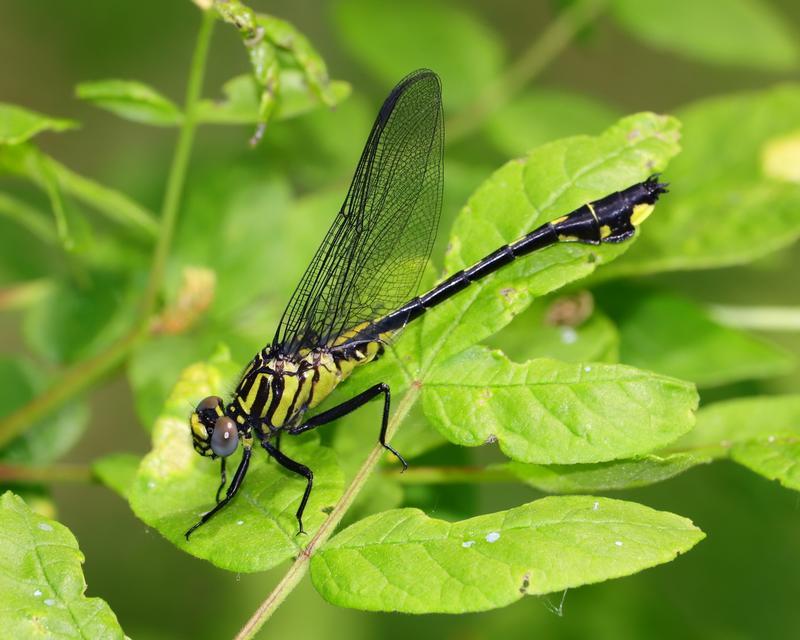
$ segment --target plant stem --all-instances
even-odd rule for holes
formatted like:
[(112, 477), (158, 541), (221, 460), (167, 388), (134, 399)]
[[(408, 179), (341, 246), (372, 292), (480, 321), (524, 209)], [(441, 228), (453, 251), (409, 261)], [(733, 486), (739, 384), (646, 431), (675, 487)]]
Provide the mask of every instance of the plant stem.
[(142, 205), (120, 192), (100, 184), (73, 171), (49, 156), (42, 156), (42, 162), (54, 175), (63, 191), (86, 203), (116, 222), (143, 231), (151, 240), (157, 236), (159, 229), (158, 222), (150, 211)]
[(0, 425), (0, 449), (40, 419), (46, 416), (61, 404), (82, 391), (96, 380), (121, 362), (141, 336), (141, 331), (137, 328), (116, 342), (103, 352), (72, 367), (54, 384), (46, 391), (3, 419)]
[(65, 401), (83, 391), (95, 381), (119, 365), (138, 342), (149, 334), (150, 317), (155, 307), (163, 277), (167, 256), (171, 246), (196, 125), (196, 107), (200, 97), (209, 45), (215, 20), (213, 11), (204, 11), (192, 60), (186, 96), (185, 114), (169, 175), (149, 280), (143, 299), (141, 314), (132, 330), (101, 353), (70, 368), (62, 374), (61, 378), (44, 393), (3, 419), (0, 425), (0, 448), (38, 420), (46, 416)]
[(402, 484), (463, 484), (486, 483), (518, 483), (519, 479), (501, 465), (483, 466), (445, 466), (411, 467), (405, 472), (394, 469), (388, 469), (384, 471), (384, 475)]
[(13, 286), (4, 289), (0, 289), (0, 311), (16, 309), (24, 309), (36, 303), (48, 294), (53, 287), (53, 282), (45, 278), (29, 280)]
[(167, 259), (172, 243), (190, 156), (197, 124), (197, 107), (201, 93), (208, 51), (216, 15), (212, 10), (202, 11), (202, 21), (191, 65), (185, 100), (184, 116), (177, 145), (171, 166), (162, 208), (162, 213), (158, 238), (153, 257), (149, 278), (142, 305), (142, 321), (147, 323), (154, 310), (162, 282)]
[[(310, 560), (316, 550), (329, 539), (345, 514), (361, 490), (385, 452), (381, 444), (376, 444), (354, 477), (351, 483), (319, 529), (293, 563), (285, 575), (236, 636), (236, 640), (247, 640), (253, 637), (266, 621), (297, 585), (308, 571)], [(421, 388), (419, 383), (415, 382), (411, 386), (398, 405), (396, 411), (392, 417), (387, 432), (387, 440), (391, 440), (395, 435), (400, 425), (417, 399)]]
[(572, 4), (558, 15), (542, 34), (502, 75), (488, 85), (473, 104), (454, 117), (446, 124), (447, 138), (450, 144), (465, 137), (478, 128), (492, 114), (509, 100), (531, 80), (541, 73), (557, 56), (565, 50), (579, 32), (596, 18), (605, 7), (605, 0), (583, 0)]
[(45, 244), (52, 245), (57, 244), (57, 237), (53, 229), (52, 225), (48, 223), (47, 216), (35, 208), (24, 202), (6, 194), (0, 192), (0, 215), (7, 217), (25, 228)]
[(16, 483), (79, 483), (84, 484), (93, 482), (93, 474), (87, 465), (62, 463), (45, 466), (29, 466), (13, 464), (0, 464), (0, 481)]
[(736, 328), (772, 331), (786, 331), (793, 332), (800, 331), (800, 307), (782, 307), (766, 306), (744, 307), (717, 305), (710, 306), (712, 316), (721, 323)]

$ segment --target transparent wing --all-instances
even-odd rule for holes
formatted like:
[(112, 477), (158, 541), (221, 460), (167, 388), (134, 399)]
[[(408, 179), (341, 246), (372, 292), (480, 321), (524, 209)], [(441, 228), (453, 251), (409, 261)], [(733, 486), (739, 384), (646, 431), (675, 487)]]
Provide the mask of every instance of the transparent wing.
[(443, 172), (443, 130), (440, 80), (431, 70), (418, 70), (403, 79), (392, 91), (383, 104), (371, 131), (343, 205), (285, 310), (273, 342), (273, 348), (284, 354), (292, 354), (304, 348), (331, 345), (352, 330), (377, 319), (400, 306), (414, 296), (434, 241), (441, 208)]

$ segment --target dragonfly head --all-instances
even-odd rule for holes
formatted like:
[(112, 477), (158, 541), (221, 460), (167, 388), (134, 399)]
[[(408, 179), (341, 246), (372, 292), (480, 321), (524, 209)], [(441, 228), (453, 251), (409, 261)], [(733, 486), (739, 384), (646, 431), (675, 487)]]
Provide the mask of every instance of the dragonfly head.
[(190, 416), (190, 425), (194, 448), (200, 455), (213, 457), (226, 457), (235, 452), (238, 446), (239, 438), (237, 426), (234, 420), (225, 414), (223, 400), (217, 396), (209, 396), (200, 402)]

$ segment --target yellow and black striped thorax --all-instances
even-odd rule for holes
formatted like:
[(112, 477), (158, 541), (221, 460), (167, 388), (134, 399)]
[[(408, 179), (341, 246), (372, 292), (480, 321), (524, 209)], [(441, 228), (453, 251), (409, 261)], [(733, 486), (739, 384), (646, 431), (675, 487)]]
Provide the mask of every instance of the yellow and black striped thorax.
[(267, 349), (257, 354), (245, 370), (229, 404), (226, 413), (240, 425), (257, 422), (273, 430), (295, 425), (307, 409), (315, 407), (325, 399), (339, 383), (348, 377), (355, 367), (372, 361), (382, 352), (383, 346), (379, 341), (362, 343), (348, 347), (315, 349), (294, 358), (271, 354)]

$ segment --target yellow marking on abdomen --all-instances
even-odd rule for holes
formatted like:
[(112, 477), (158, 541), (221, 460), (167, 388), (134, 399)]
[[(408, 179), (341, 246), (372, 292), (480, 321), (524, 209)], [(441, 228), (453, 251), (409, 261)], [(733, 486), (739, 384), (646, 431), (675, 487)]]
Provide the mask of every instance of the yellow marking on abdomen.
[(634, 206), (631, 216), (631, 221), (634, 226), (638, 226), (651, 214), (654, 209), (654, 205), (645, 203)]

